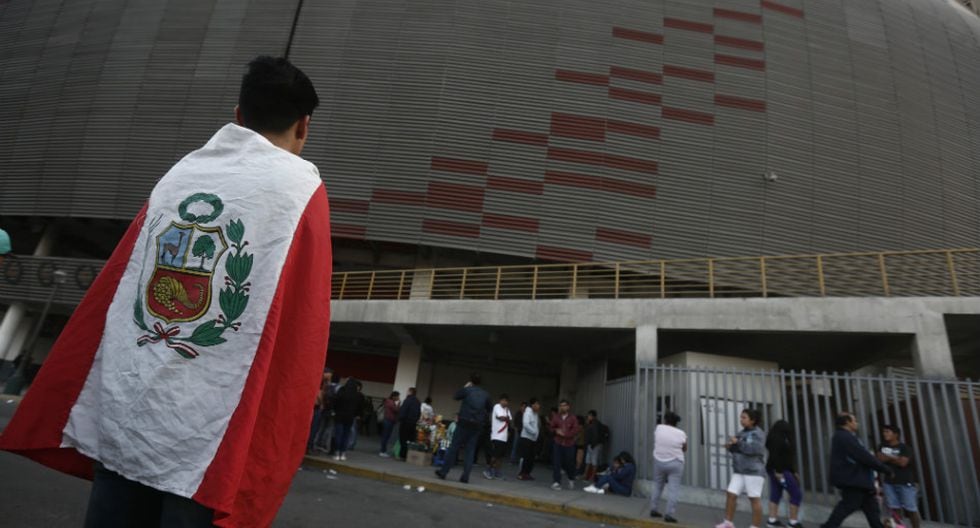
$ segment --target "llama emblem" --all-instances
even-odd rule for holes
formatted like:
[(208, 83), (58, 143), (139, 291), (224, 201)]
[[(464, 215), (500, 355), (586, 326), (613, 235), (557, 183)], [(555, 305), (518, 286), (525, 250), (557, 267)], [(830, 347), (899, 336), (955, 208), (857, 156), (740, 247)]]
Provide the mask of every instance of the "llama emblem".
[(211, 218), (193, 218), (199, 222), (189, 223), (172, 222), (155, 237), (156, 253), (153, 275), (147, 284), (146, 299), (148, 312), (168, 323), (196, 321), (208, 311), (211, 303), (212, 279), (218, 263), (228, 247), (222, 228), (202, 226), (200, 221)]

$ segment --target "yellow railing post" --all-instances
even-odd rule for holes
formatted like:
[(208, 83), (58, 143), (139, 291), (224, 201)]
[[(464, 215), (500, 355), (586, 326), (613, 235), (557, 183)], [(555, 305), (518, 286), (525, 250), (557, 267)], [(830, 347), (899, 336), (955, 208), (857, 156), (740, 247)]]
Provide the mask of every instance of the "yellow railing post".
[(493, 299), (498, 301), (499, 297), (500, 286), (501, 282), (502, 268), (498, 266), (496, 276), (496, 281), (494, 295)]
[(881, 276), (882, 283), (883, 293), (886, 297), (890, 296), (890, 289), (887, 272), (885, 260), (885, 256), (883, 253), (879, 253), (878, 256), (879, 267)]
[(958, 280), (955, 268), (953, 255), (951, 251), (946, 251), (946, 258), (952, 287), (954, 296), (959, 296), (960, 292), (958, 284)]
[(821, 297), (826, 297), (826, 292), (825, 279), (823, 269), (823, 259), (821, 255), (818, 255), (816, 258), (817, 271), (818, 277), (818, 282), (820, 294)]
[(572, 281), (571, 294), (571, 298), (575, 298), (577, 293), (578, 265), (573, 263), (572, 274)]
[(459, 299), (463, 299), (464, 297), (465, 290), (467, 277), (468, 268), (464, 268), (462, 277), (461, 282), (460, 290)]
[(618, 261), (615, 265), (614, 290), (614, 298), (619, 299), (620, 279), (620, 271), (621, 265)]
[(714, 259), (708, 259), (707, 263), (708, 267), (709, 296), (710, 298), (714, 298)]
[(429, 291), (429, 295), (428, 297), (430, 300), (433, 299), (434, 290), (434, 286), (436, 273), (436, 269), (432, 268), (434, 269), (431, 269)]
[(338, 298), (339, 300), (343, 300), (344, 295), (348, 278), (349, 277), (349, 273), (345, 272), (343, 275), (342, 282)]
[(660, 290), (661, 298), (666, 298), (666, 279), (665, 277), (666, 261), (662, 260), (660, 262)]
[(762, 292), (762, 296), (767, 298), (768, 294), (767, 283), (767, 279), (766, 260), (764, 256), (760, 258), (760, 269)]
[(406, 271), (402, 271), (400, 275), (400, 279), (398, 289), (397, 296), (397, 300), (401, 300), (402, 291), (404, 286), (405, 276), (406, 278)]
[(376, 272), (371, 272), (368, 289), (367, 293), (366, 300), (370, 300), (373, 292), (373, 289), (376, 277)]
[(533, 271), (532, 284), (531, 299), (536, 301), (536, 294), (538, 278), (538, 266), (534, 266)]

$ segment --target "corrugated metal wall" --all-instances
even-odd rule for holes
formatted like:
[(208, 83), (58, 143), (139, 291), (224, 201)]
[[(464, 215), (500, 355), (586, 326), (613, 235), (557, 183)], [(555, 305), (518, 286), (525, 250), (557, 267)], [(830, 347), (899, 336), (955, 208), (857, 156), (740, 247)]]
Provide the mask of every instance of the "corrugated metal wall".
[[(929, 0), (603, 0), (335, 0), (302, 4), (290, 57), (312, 76), (323, 101), (305, 155), (318, 165), (331, 191), (336, 236), (396, 241), (567, 260), (767, 254), (973, 246), (980, 233), (980, 19), (954, 3)], [(177, 158), (200, 144), (231, 115), (242, 65), (256, 53), (280, 54), (286, 47), (297, 0), (107, 1), (9, 0), (0, 9), (0, 214), (128, 217), (137, 210), (152, 184)]]

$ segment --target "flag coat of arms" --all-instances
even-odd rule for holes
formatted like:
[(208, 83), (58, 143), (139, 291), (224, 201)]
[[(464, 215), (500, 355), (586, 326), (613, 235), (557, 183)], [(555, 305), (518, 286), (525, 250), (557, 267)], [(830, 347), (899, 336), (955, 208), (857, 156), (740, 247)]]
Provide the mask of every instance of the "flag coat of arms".
[(92, 479), (93, 460), (133, 481), (194, 500), (214, 510), (216, 526), (265, 526), (271, 524), (303, 455), (328, 342), (331, 256), (328, 199), (316, 166), (277, 147), (253, 131), (229, 123), (202, 148), (187, 155), (162, 178), (69, 321), (0, 440), (0, 449), (13, 451), (70, 474)]

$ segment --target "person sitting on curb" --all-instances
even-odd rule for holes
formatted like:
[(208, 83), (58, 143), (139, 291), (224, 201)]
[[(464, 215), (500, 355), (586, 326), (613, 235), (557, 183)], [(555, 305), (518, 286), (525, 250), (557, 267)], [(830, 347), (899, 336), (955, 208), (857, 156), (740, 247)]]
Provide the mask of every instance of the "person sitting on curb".
[(624, 451), (614, 458), (612, 470), (607, 474), (600, 476), (597, 480), (594, 485), (587, 486), (584, 491), (589, 493), (604, 494), (608, 491), (612, 493), (629, 497), (632, 495), (632, 488), (636, 473), (636, 468), (634, 459), (628, 452)]

